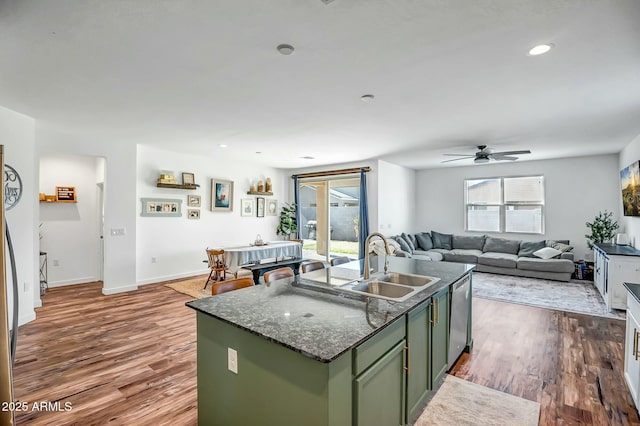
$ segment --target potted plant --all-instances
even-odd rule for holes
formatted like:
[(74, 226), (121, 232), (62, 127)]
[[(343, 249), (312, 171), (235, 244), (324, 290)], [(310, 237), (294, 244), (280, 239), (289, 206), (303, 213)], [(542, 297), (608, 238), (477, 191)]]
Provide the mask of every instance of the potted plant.
[(277, 227), (277, 235), (281, 235), (285, 237), (285, 239), (289, 239), (293, 233), (294, 236), (297, 232), (296, 207), (295, 203), (289, 204), (285, 203), (281, 210), (279, 219), (279, 223)]
[(593, 245), (597, 243), (609, 242), (615, 236), (615, 232), (619, 227), (616, 221), (612, 220), (613, 213), (605, 210), (604, 213), (599, 211), (593, 222), (586, 222), (586, 226), (592, 231), (590, 235), (585, 234), (589, 248), (593, 250)]

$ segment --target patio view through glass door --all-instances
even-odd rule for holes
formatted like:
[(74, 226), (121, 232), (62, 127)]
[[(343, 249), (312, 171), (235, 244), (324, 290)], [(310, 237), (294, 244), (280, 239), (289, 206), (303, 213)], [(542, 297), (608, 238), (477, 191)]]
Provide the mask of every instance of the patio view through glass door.
[(360, 177), (348, 176), (337, 178), (312, 178), (300, 181), (299, 186), (300, 222), (299, 226), (300, 236), (303, 240), (303, 257), (329, 261), (332, 257), (346, 256), (352, 259), (358, 259), (358, 247), (359, 237), (358, 232), (360, 196)]

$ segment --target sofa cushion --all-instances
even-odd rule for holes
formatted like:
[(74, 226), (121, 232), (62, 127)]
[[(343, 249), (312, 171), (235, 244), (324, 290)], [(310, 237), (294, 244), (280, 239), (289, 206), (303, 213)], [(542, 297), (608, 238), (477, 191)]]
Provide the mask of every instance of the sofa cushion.
[(525, 257), (520, 257), (517, 262), (517, 269), (547, 272), (561, 272), (570, 273), (574, 271), (574, 264), (571, 260), (565, 259), (544, 259)]
[(572, 250), (574, 246), (570, 246), (567, 241), (566, 243), (558, 241), (550, 240), (546, 240), (546, 245), (547, 247), (551, 247), (562, 252), (568, 252)]
[(486, 253), (487, 252), (508, 253), (509, 254), (517, 255), (520, 245), (521, 240), (516, 240), (500, 238), (487, 237), (484, 245), (482, 250)]
[(544, 240), (542, 241), (521, 241), (518, 256), (521, 257), (534, 257), (533, 253), (538, 250), (543, 248), (547, 245)]
[(434, 248), (452, 250), (452, 234), (443, 234), (433, 231), (431, 233)]
[(423, 250), (431, 250), (433, 247), (433, 243), (431, 237), (429, 233), (426, 233), (422, 232), (424, 233), (415, 234), (416, 239), (418, 243), (418, 247)]
[(394, 239), (400, 246), (401, 250), (402, 250), (411, 254), (413, 251), (410, 247), (406, 240), (400, 236), (396, 236)]
[(537, 257), (543, 259), (550, 259), (554, 257), (559, 256), (562, 252), (559, 250), (555, 249), (551, 247), (545, 247), (541, 249), (540, 249), (533, 253), (535, 257)]
[(475, 264), (478, 260), (478, 256), (482, 255), (482, 251), (474, 249), (454, 249), (449, 252), (444, 254), (444, 260), (447, 261), (466, 263), (471, 263)]
[(443, 260), (443, 254), (436, 251), (431, 250), (427, 251), (421, 250), (417, 250), (413, 253), (416, 258), (420, 258), (427, 257), (431, 260), (435, 261), (439, 261)]
[(486, 252), (478, 256), (478, 263), (483, 265), (506, 268), (510, 268), (515, 269), (517, 264), (518, 257), (514, 254), (505, 253), (501, 252)]
[(411, 252), (413, 252), (416, 248), (411, 239), (407, 234), (403, 233), (400, 236), (407, 244), (409, 247)]
[(474, 250), (478, 250), (482, 251), (485, 241), (485, 236), (464, 236), (454, 235), (452, 238), (452, 248), (455, 249)]
[(417, 240), (414, 234), (406, 234), (406, 235), (409, 239), (409, 241), (413, 244), (414, 248), (414, 250), (419, 248), (418, 247)]

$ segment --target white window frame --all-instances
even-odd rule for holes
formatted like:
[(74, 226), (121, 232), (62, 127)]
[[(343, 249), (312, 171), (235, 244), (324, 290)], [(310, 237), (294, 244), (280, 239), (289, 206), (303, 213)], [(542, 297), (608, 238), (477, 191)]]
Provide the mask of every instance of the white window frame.
[[(488, 233), (511, 234), (519, 234), (544, 235), (545, 231), (545, 213), (546, 191), (544, 175), (523, 175), (519, 176), (478, 177), (474, 178), (464, 179), (463, 185), (464, 199), (464, 228), (466, 232)], [(516, 202), (505, 203), (504, 198), (504, 183), (505, 179), (514, 179), (517, 178), (538, 178), (542, 179), (542, 203), (536, 203), (524, 202), (520, 203)], [(541, 222), (540, 226), (541, 232), (520, 232), (506, 231), (506, 209), (511, 206), (527, 206), (540, 207), (541, 211)], [(500, 202), (497, 204), (493, 203), (489, 204), (485, 204), (469, 203), (467, 197), (467, 182), (478, 180), (499, 180), (500, 184)], [(469, 229), (468, 216), (470, 206), (495, 207), (499, 207), (499, 231), (481, 230), (473, 230)]]

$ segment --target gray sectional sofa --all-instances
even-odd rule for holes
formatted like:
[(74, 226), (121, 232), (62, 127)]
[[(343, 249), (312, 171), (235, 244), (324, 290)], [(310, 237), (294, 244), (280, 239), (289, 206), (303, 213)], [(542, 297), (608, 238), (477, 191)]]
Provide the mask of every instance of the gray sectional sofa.
[(562, 281), (569, 281), (574, 270), (573, 255), (568, 240), (556, 240), (526, 241), (485, 236), (463, 236), (440, 233), (433, 231), (431, 233), (407, 234), (392, 237), (401, 249), (396, 251), (396, 255), (434, 261), (446, 261), (476, 264), (476, 271), (547, 279)]

